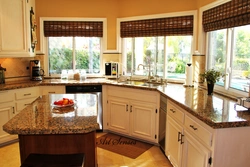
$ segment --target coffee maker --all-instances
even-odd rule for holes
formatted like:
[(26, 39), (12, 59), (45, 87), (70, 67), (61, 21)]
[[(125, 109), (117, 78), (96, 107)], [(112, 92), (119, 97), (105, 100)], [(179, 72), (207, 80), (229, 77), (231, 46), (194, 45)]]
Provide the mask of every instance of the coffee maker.
[(40, 65), (40, 61), (38, 60), (31, 60), (30, 63), (30, 79), (36, 81), (41, 81), (43, 79), (44, 71), (45, 70), (41, 69)]

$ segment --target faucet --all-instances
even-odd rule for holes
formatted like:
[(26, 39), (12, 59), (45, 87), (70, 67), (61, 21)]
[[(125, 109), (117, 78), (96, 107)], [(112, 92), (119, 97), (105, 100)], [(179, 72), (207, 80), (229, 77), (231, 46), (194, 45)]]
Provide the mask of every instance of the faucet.
[[(149, 67), (148, 78), (148, 82), (152, 81), (151, 80), (151, 67), (149, 62), (148, 69)], [(140, 64), (137, 66), (137, 70), (139, 70), (139, 67), (142, 66), (144, 70), (146, 66), (147, 65)]]

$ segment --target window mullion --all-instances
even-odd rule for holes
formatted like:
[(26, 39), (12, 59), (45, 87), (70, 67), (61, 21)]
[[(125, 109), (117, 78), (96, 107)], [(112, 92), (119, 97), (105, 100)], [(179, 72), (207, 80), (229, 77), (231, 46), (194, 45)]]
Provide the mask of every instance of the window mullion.
[(226, 49), (227, 47), (226, 54), (226, 62), (225, 69), (226, 69), (225, 73), (227, 74), (225, 78), (225, 89), (228, 90), (230, 86), (230, 82), (232, 77), (232, 64), (233, 48), (233, 44), (234, 46), (232, 39), (234, 38), (233, 35), (233, 29), (231, 28), (229, 29), (227, 29), (227, 39), (226, 46), (227, 44)]
[(72, 37), (73, 44), (72, 48), (73, 46), (72, 51), (72, 63), (73, 69), (75, 72), (76, 68), (76, 41), (75, 37)]

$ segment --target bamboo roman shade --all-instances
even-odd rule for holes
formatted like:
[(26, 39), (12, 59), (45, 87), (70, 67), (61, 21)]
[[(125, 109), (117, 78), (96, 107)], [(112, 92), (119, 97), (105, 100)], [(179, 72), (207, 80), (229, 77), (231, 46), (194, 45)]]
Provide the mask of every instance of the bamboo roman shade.
[(211, 31), (228, 28), (246, 25), (250, 23), (250, 0), (233, 0), (231, 1), (211, 9), (207, 10), (203, 12), (203, 27), (205, 32)]
[(59, 37), (63, 36), (68, 37), (82, 36), (87, 37), (102, 37), (103, 35), (103, 22), (99, 21), (44, 21), (44, 36), (47, 37)]
[(130, 21), (125, 21), (120, 23), (120, 34), (122, 38), (131, 37), (140, 37), (161, 36), (167, 36), (188, 35), (193, 35), (193, 16), (182, 16), (178, 17), (161, 18), (153, 19), (142, 20)]

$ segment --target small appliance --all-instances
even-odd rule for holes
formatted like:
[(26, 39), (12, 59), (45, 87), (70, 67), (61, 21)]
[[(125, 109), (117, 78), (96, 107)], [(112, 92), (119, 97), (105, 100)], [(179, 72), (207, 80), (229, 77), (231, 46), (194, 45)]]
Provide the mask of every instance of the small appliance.
[(5, 82), (5, 78), (4, 71), (6, 71), (6, 68), (3, 68), (0, 63), (0, 84), (4, 84)]
[(40, 61), (38, 60), (31, 60), (30, 63), (30, 79), (36, 81), (41, 81), (43, 78), (44, 74), (44, 70), (42, 69), (41, 69), (40, 65)]
[(118, 78), (118, 63), (116, 62), (106, 62), (105, 65), (105, 77), (108, 78)]

